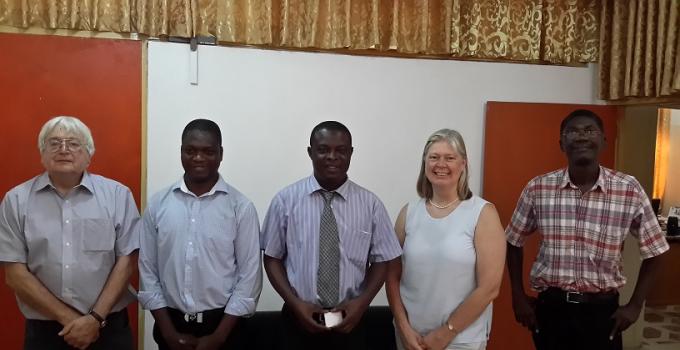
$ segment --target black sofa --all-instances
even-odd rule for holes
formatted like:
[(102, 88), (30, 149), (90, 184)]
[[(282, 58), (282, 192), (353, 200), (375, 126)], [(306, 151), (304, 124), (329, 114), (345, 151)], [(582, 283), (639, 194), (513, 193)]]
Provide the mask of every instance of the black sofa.
[[(286, 336), (279, 333), (281, 319), (279, 311), (261, 311), (244, 321), (243, 326), (243, 331), (247, 340), (243, 350), (264, 350), (275, 349), (280, 340), (279, 337)], [(370, 306), (363, 318), (366, 323), (368, 329), (367, 336), (368, 336), (367, 343), (372, 350), (396, 350), (395, 335), (392, 320), (392, 314), (388, 306)]]

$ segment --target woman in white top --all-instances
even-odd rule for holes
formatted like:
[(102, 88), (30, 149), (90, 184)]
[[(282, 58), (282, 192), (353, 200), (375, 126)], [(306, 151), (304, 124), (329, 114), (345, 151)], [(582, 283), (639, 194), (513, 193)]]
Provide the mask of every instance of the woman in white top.
[(420, 199), (412, 202), (403, 207), (395, 223), (395, 230), (403, 249), (402, 258), (394, 260), (389, 266), (386, 284), (387, 297), (394, 316), (398, 348), (403, 349), (431, 350), (440, 349), (485, 349), (491, 325), (491, 302), (497, 296), (501, 282), (505, 258), (505, 237), (495, 206), (472, 194), (468, 186), (468, 173), (467, 154), (461, 134), (453, 130), (443, 129), (431, 135), (425, 144), (417, 188)]

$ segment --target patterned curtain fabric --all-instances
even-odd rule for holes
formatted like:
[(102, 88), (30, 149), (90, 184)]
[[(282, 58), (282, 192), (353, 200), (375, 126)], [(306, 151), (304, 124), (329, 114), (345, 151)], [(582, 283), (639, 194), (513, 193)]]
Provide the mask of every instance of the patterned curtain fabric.
[(600, 78), (600, 98), (608, 100), (620, 100), (653, 102), (654, 100), (665, 101), (669, 98), (680, 98), (680, 0), (632, 0), (628, 1), (610, 0), (603, 0), (601, 13)]
[(282, 48), (368, 52), (379, 55), (430, 56), (570, 64), (596, 61), (598, 57), (600, 0), (0, 0), (0, 24), (24, 28), (31, 27), (120, 32), (136, 32), (152, 36), (211, 36), (224, 43)]
[(599, 0), (379, 0), (331, 0), (321, 1), (297, 0), (198, 0), (200, 11), (197, 17), (196, 34), (215, 37), (222, 42), (292, 48), (305, 48), (329, 50), (341, 49), (387, 51), (410, 55), (426, 55), (526, 61), (542, 61), (560, 64), (597, 61), (598, 56), (599, 34)]
[(0, 0), (0, 25), (5, 25), (22, 28), (67, 29), (89, 31), (106, 31), (127, 33), (133, 31), (134, 0)]

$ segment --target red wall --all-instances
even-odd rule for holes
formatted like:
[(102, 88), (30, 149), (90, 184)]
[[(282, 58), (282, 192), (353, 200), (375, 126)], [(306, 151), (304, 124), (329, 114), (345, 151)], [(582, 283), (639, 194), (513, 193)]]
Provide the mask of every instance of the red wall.
[[(609, 106), (523, 103), (487, 102), (484, 151), (483, 197), (496, 205), (504, 228), (508, 224), (522, 190), (529, 180), (538, 175), (566, 166), (566, 158), (559, 148), (559, 130), (562, 119), (572, 111), (579, 108), (588, 108), (598, 114), (603, 120), (607, 145), (600, 159), (604, 166), (613, 168), (615, 159), (615, 142), (617, 131), (617, 108)], [(493, 325), (488, 350), (520, 349), (525, 350), (534, 348), (529, 331), (519, 325), (515, 320), (512, 306), (510, 282), (506, 271), (499, 296), (494, 303)], [(534, 234), (527, 242), (524, 251), (524, 271), (525, 291), (530, 291), (528, 284), (529, 271), (538, 251), (539, 234)]]
[[(0, 115), (2, 122), (0, 133), (0, 148), (3, 154), (3, 172), (0, 178), (0, 195), (4, 196), (6, 191), (43, 171), (39, 158), (37, 143), (38, 132), (43, 123), (53, 116), (64, 115), (76, 116), (89, 126), (93, 134), (96, 150), (89, 170), (121, 182), (130, 187), (139, 206), (141, 191), (141, 74), (142, 70), (141, 42), (137, 41), (10, 34), (0, 34)], [(0, 283), (0, 308), (3, 320), (0, 330), (3, 349), (18, 349), (22, 347), (24, 326), (23, 317), (19, 311), (13, 293), (4, 283)], [(133, 332), (137, 334), (137, 305), (133, 304), (129, 309)], [(4, 270), (0, 274), (0, 282), (4, 282)]]

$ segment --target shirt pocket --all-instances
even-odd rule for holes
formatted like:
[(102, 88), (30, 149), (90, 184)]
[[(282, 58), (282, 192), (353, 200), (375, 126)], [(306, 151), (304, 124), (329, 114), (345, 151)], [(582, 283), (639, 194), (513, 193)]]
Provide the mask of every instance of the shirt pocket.
[(585, 249), (591, 262), (597, 265), (605, 265), (609, 266), (618, 264), (621, 257), (621, 250), (623, 242), (623, 236), (618, 228), (592, 223), (584, 223), (585, 238), (584, 241)]
[(342, 244), (345, 254), (353, 265), (362, 270), (367, 266), (369, 250), (373, 233), (361, 230), (348, 230), (346, 235), (343, 237)]
[(206, 249), (203, 253), (216, 259), (224, 264), (234, 256), (234, 243), (236, 232), (236, 228), (233, 220), (227, 220), (220, 222), (208, 222), (204, 225), (205, 229), (205, 235), (208, 244), (204, 245)]
[(113, 222), (109, 219), (82, 219), (81, 223), (82, 227), (82, 243), (83, 251), (88, 252), (100, 252), (113, 251), (115, 243), (116, 234), (114, 228)]

